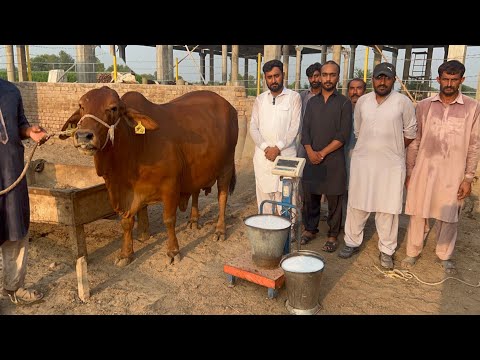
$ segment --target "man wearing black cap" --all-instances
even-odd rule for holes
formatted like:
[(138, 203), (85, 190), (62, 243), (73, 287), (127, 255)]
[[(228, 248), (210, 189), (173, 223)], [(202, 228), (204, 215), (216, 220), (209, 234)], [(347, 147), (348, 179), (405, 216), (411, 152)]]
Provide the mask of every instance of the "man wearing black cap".
[(342, 258), (348, 258), (358, 251), (363, 239), (363, 233), (366, 222), (371, 212), (376, 212), (375, 221), (379, 238), (380, 262), (381, 266), (387, 269), (394, 269), (393, 256), (397, 246), (398, 226), (399, 215), (402, 211), (403, 189), (406, 175), (405, 156), (405, 148), (416, 136), (417, 125), (414, 106), (408, 97), (393, 90), (396, 74), (394, 65), (387, 63), (380, 63), (374, 69), (372, 79), (374, 91), (359, 98), (355, 107), (354, 116), (354, 132), (357, 142), (352, 154), (350, 176), (349, 189), (355, 189), (349, 195), (345, 228), (345, 245), (338, 255)]

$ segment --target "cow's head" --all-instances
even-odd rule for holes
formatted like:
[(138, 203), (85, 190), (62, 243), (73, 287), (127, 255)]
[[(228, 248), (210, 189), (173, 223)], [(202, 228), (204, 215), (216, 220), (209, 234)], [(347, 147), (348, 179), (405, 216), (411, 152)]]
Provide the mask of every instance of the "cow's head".
[[(132, 109), (126, 107), (125, 103), (121, 100), (116, 91), (106, 86), (101, 88), (90, 90), (79, 99), (79, 108), (67, 121), (62, 128), (62, 132), (73, 127), (77, 128), (74, 134), (74, 145), (83, 153), (87, 155), (93, 155), (98, 151), (106, 147), (108, 142), (114, 139), (115, 127), (123, 120), (135, 124), (140, 123), (144, 126), (146, 130), (153, 130), (159, 127), (151, 118)], [(66, 136), (60, 137), (64, 139)]]

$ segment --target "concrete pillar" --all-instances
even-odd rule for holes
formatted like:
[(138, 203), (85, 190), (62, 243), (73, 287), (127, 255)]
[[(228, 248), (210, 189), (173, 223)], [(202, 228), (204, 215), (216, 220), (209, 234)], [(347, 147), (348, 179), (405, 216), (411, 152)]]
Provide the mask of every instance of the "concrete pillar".
[(175, 76), (174, 71), (175, 73), (174, 67), (175, 65), (173, 55), (173, 45), (168, 45), (168, 79), (169, 81), (173, 81), (175, 80)]
[(282, 50), (283, 54), (284, 74), (284, 86), (287, 87), (288, 87), (288, 83), (289, 67), (289, 45), (283, 45)]
[(17, 58), (18, 76), (19, 82), (27, 81), (27, 66), (26, 62), (25, 45), (16, 45), (17, 53)]
[(264, 63), (274, 59), (280, 60), (281, 56), (281, 45), (264, 45)]
[(402, 80), (404, 83), (409, 80), (409, 76), (411, 60), (412, 46), (413, 45), (406, 45), (405, 52), (404, 66), (403, 71)]
[(209, 71), (209, 80), (212, 85), (214, 84), (214, 53), (213, 49), (210, 49), (209, 54), (209, 64), (210, 62)]
[(76, 50), (77, 78), (79, 83), (96, 83), (96, 76), (94, 67), (95, 59), (95, 45), (77, 45)]
[(200, 81), (203, 85), (204, 84), (203, 79), (205, 79), (205, 61), (206, 55), (203, 49), (199, 51), (200, 61), (200, 70), (201, 74), (200, 77)]
[(333, 45), (333, 61), (334, 61), (339, 65), (340, 65), (341, 59), (341, 54), (342, 46), (340, 45)]
[(165, 84), (167, 82), (168, 76), (168, 45), (156, 45), (156, 63), (157, 75), (157, 79), (161, 84)]
[(425, 71), (425, 79), (429, 84), (431, 79), (432, 74), (431, 73), (431, 69), (433, 54), (433, 46), (429, 46), (427, 50), (427, 59)]
[(425, 71), (425, 76), (428, 80), (432, 77), (431, 70), (433, 55), (434, 46), (429, 46), (427, 49), (427, 59)]
[(342, 90), (342, 94), (346, 96), (347, 94), (348, 73), (349, 63), (349, 55), (348, 51), (345, 50), (343, 53), (344, 57), (343, 66), (343, 73)]
[(383, 45), (378, 45), (373, 47), (374, 51), (374, 67), (383, 61), (381, 54), (377, 49), (377, 47), (381, 50), (383, 50)]
[(461, 62), (463, 64), (465, 64), (466, 53), (467, 51), (467, 46), (465, 45), (449, 45), (448, 54), (448, 60), (457, 60)]
[(227, 77), (227, 61), (228, 45), (222, 45), (222, 83), (225, 84), (226, 84), (228, 80)]
[(321, 64), (323, 65), (327, 60), (327, 51), (328, 53), (327, 45), (322, 45), (321, 54)]
[(397, 67), (398, 51), (398, 49), (394, 49), (396, 50), (392, 50), (392, 63), (396, 69)]
[(296, 46), (296, 64), (295, 83), (295, 89), (297, 92), (300, 88), (301, 71), (302, 53), (303, 47), (299, 46)]
[(353, 79), (354, 77), (354, 71), (355, 63), (356, 51), (357, 45), (350, 45), (351, 50), (350, 55), (350, 61), (349, 66), (348, 79)]
[(239, 56), (239, 45), (232, 45), (232, 55), (231, 59), (232, 63), (231, 72), (231, 79), (232, 85), (237, 86), (239, 85), (238, 80), (238, 75), (239, 71), (238, 68), (239, 59), (238, 54)]
[(13, 82), (15, 82), (15, 71), (14, 58), (14, 54), (13, 45), (5, 45), (6, 58), (7, 64), (7, 77), (8, 81)]
[(244, 81), (243, 86), (244, 84), (245, 88), (248, 88), (249, 72), (249, 60), (246, 56), (244, 59)]

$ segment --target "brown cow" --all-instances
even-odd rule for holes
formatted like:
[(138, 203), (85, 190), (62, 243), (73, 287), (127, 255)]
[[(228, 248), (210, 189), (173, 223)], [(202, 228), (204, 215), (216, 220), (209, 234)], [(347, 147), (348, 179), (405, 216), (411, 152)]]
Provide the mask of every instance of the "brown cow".
[[(73, 144), (84, 154), (93, 155), (97, 174), (105, 179), (111, 205), (122, 216), (121, 223), (124, 233), (120, 256), (115, 263), (119, 266), (124, 266), (131, 262), (133, 255), (132, 229), (134, 225), (134, 216), (138, 212), (146, 214), (146, 205), (163, 201), (163, 219), (168, 231), (167, 263), (177, 262), (181, 259), (175, 231), (177, 206), (183, 211), (187, 208), (189, 197), (193, 195), (190, 223), (195, 225), (198, 218), (198, 193), (203, 189), (207, 192), (217, 181), (219, 212), (214, 239), (225, 239), (225, 212), (228, 192), (232, 193), (235, 186), (235, 174), (234, 155), (238, 134), (238, 122), (236, 109), (221, 96), (209, 91), (196, 91), (188, 93), (168, 103), (159, 105), (151, 102), (138, 92), (128, 92), (120, 99), (116, 91), (106, 86), (86, 92), (79, 100), (79, 108), (68, 120), (61, 130), (77, 125)], [(136, 134), (135, 126), (145, 127), (144, 134)]]

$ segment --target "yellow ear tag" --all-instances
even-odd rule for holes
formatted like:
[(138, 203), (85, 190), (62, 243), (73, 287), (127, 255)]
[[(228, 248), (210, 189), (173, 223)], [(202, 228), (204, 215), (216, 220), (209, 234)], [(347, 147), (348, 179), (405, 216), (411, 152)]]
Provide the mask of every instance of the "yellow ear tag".
[(145, 128), (140, 121), (137, 121), (137, 126), (135, 126), (135, 133), (138, 134), (145, 134)]

